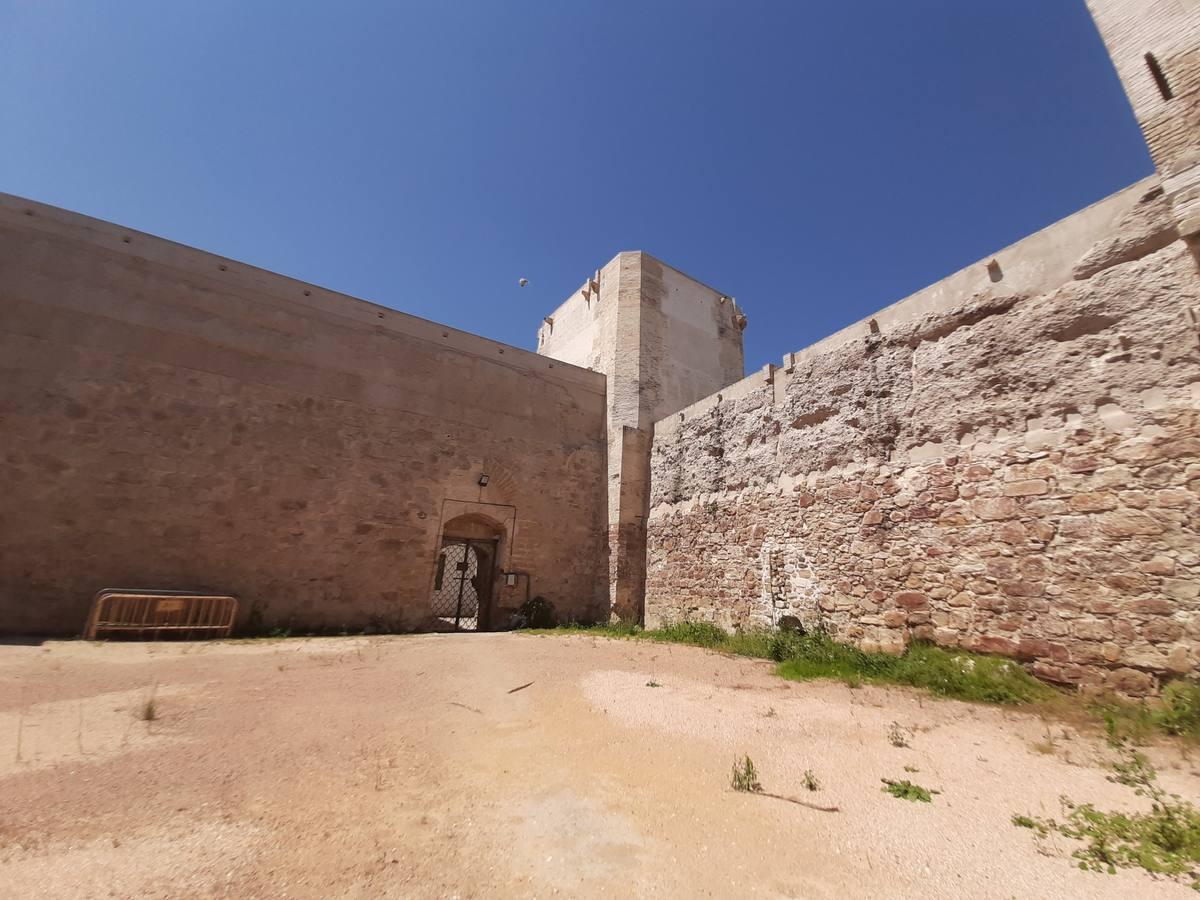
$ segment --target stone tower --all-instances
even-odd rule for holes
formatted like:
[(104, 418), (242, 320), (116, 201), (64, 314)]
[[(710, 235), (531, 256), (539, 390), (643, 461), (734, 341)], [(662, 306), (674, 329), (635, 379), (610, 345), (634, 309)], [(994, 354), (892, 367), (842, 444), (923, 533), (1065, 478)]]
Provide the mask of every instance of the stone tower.
[(607, 375), (609, 599), (612, 618), (641, 622), (644, 599), (650, 444), (653, 424), (743, 377), (742, 333), (747, 321), (732, 298), (701, 283), (639, 250), (619, 253), (545, 319), (538, 333), (538, 353)]
[(1144, 135), (1171, 208), (1179, 234), (1195, 247), (1200, 237), (1200, 0), (1088, 0), (1088, 7), (1106, 45)]

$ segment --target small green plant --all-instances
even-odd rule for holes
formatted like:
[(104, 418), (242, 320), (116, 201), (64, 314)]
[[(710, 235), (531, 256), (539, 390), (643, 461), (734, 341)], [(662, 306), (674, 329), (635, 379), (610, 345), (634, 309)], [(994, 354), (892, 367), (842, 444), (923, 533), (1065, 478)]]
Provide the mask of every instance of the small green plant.
[(927, 789), (908, 780), (897, 780), (882, 779), (884, 786), (882, 791), (890, 794), (894, 797), (915, 802), (931, 802), (932, 796), (941, 792), (933, 789)]
[(1189, 680), (1176, 680), (1167, 685), (1162, 692), (1162, 706), (1155, 714), (1155, 723), (1163, 730), (1170, 734), (1196, 739), (1200, 737), (1200, 682)]
[(731, 785), (735, 791), (758, 793), (763, 791), (762, 786), (758, 779), (758, 775), (755, 765), (749, 756), (745, 755), (742, 759), (733, 765), (731, 775)]
[(519, 609), (518, 614), (528, 628), (553, 628), (557, 623), (557, 616), (553, 603), (540, 595), (523, 602)]
[(1141, 745), (1148, 743), (1155, 730), (1154, 714), (1144, 701), (1131, 701), (1115, 695), (1097, 697), (1089, 703), (1089, 710), (1101, 719), (1110, 745), (1114, 747), (1120, 747), (1126, 743)]
[(1043, 836), (1048, 834), (1048, 830), (1036, 819), (1024, 815), (1014, 814), (1010, 820), (1014, 826), (1026, 828), (1036, 831)]
[(1077, 804), (1065, 797), (1061, 798), (1065, 821), (1021, 815), (1012, 816), (1013, 825), (1033, 829), (1041, 836), (1056, 833), (1083, 843), (1072, 854), (1081, 869), (1113, 874), (1119, 868), (1141, 867), (1149, 872), (1187, 880), (1193, 888), (1200, 890), (1200, 808), (1157, 785), (1157, 773), (1146, 757), (1132, 748), (1126, 739), (1119, 742), (1122, 757), (1112, 765), (1114, 771), (1109, 780), (1132, 788), (1135, 794), (1150, 800), (1151, 812), (1122, 813), (1101, 811), (1091, 804)]
[(912, 732), (902, 726), (897, 722), (893, 721), (890, 726), (888, 733), (888, 739), (892, 746), (899, 748), (906, 748), (910, 747), (910, 740)]
[(811, 770), (804, 770), (802, 782), (807, 791), (815, 792), (821, 790), (821, 785), (819, 780)]

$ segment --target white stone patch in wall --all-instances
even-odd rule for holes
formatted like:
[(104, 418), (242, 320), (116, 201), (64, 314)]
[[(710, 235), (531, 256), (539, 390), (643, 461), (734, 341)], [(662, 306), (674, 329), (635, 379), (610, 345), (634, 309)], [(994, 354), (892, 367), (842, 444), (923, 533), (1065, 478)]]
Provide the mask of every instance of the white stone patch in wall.
[(1165, 408), (1168, 402), (1167, 396), (1164, 391), (1159, 388), (1155, 387), (1143, 391), (1138, 395), (1144, 407), (1150, 410), (1157, 410)]
[(1024, 443), (1027, 449), (1035, 451), (1049, 449), (1060, 445), (1066, 437), (1065, 433), (1061, 430), (1062, 420), (1052, 414), (1036, 417), (1029, 417), (1026, 421), (1026, 433), (1024, 437)]
[(759, 605), (753, 616), (754, 624), (764, 627), (776, 628), (784, 617), (791, 616), (799, 620), (805, 631), (812, 631), (820, 625), (820, 586), (805, 554), (798, 543), (786, 539), (780, 540), (766, 539), (759, 553), (760, 585)]
[(1097, 414), (1105, 427), (1113, 431), (1124, 431), (1137, 425), (1136, 420), (1115, 403), (1104, 403), (1097, 407)]
[(931, 441), (911, 448), (907, 451), (910, 464), (939, 459), (948, 454), (944, 446), (941, 442)]

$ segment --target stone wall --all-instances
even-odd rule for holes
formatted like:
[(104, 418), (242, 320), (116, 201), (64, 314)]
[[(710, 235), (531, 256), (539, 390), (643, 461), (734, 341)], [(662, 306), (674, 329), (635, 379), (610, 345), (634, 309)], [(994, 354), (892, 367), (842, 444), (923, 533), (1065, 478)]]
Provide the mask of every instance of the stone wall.
[(648, 547), (647, 622), (701, 618), (734, 628), (772, 626), (788, 615), (867, 648), (899, 651), (911, 638), (1012, 655), (1046, 678), (1070, 684), (1103, 684), (1132, 693), (1151, 692), (1162, 677), (1191, 672), (1200, 662), (1200, 539), (1200, 281), (1196, 254), (1175, 233), (1162, 192), (1150, 182), (1116, 227), (1093, 235), (1070, 280), (1040, 294), (1013, 292), (1000, 273), (982, 290), (919, 316), (894, 315), (886, 328), (870, 321), (859, 336), (789, 357), (782, 369), (769, 368), (655, 426)]
[(520, 573), (511, 587), (496, 577), (497, 623), (530, 592), (552, 599), (564, 615), (584, 620), (605, 614), (605, 391), (604, 376), (173, 243), (24, 200), (0, 194), (0, 478), (5, 494), (0, 521), (0, 633), (78, 633), (93, 593), (104, 586), (231, 591), (261, 613), (264, 624), (298, 628), (427, 627), (441, 525), (457, 516), (481, 517), (503, 530), (499, 568)]
[(1179, 232), (1188, 237), (1200, 235), (1200, 3), (1195, 0), (1088, 0), (1087, 4), (1127, 94), (1162, 182)]
[(607, 533), (609, 609), (614, 619), (639, 622), (644, 615), (645, 547), (651, 429), (653, 422), (743, 377), (742, 331), (746, 321), (733, 300), (641, 251), (626, 251), (617, 255), (543, 321), (537, 335), (539, 354), (596, 370), (607, 377), (608, 469), (608, 504)]

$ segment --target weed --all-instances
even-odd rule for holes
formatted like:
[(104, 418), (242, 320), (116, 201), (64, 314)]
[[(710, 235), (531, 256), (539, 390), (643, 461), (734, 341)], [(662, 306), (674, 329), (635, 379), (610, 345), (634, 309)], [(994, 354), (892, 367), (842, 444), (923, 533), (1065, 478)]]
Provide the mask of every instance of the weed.
[(762, 786), (758, 779), (758, 775), (755, 765), (749, 756), (745, 755), (741, 761), (735, 762), (732, 768), (731, 777), (731, 786), (736, 792), (762, 792)]
[(1155, 730), (1154, 717), (1150, 709), (1144, 701), (1131, 701), (1115, 695), (1094, 698), (1088, 705), (1090, 711), (1102, 720), (1109, 744), (1118, 748), (1126, 743), (1141, 745), (1147, 744)]
[(524, 602), (518, 610), (518, 615), (530, 628), (549, 628), (557, 624), (557, 614), (553, 603), (540, 595)]
[(885, 785), (882, 791), (890, 794), (894, 797), (915, 802), (931, 802), (932, 795), (940, 793), (940, 791), (925, 788), (906, 780), (897, 781), (888, 779), (881, 779)]
[(1014, 826), (1026, 828), (1037, 831), (1040, 835), (1044, 836), (1050, 832), (1036, 819), (1024, 815), (1014, 814), (1010, 820)]
[(911, 730), (904, 728), (897, 722), (893, 721), (890, 726), (888, 733), (888, 739), (892, 746), (899, 748), (907, 748), (911, 746), (909, 740), (912, 736)]
[(1036, 742), (1031, 745), (1036, 752), (1047, 755), (1054, 755), (1058, 749), (1058, 745), (1050, 728), (1047, 724), (1045, 737), (1043, 740)]
[(1090, 804), (1076, 804), (1062, 797), (1065, 821), (1019, 815), (1011, 818), (1014, 825), (1033, 829), (1043, 836), (1054, 833), (1083, 842), (1072, 854), (1081, 869), (1114, 873), (1117, 868), (1141, 867), (1149, 872), (1189, 880), (1193, 888), (1200, 889), (1200, 809), (1176, 795), (1169, 793), (1156, 783), (1157, 773), (1146, 757), (1132, 748), (1127, 741), (1120, 741), (1121, 759), (1113, 764), (1114, 773), (1109, 780), (1132, 788), (1135, 794), (1150, 800), (1152, 811), (1129, 813), (1101, 811)]
[(1200, 682), (1189, 680), (1176, 680), (1167, 685), (1162, 692), (1162, 707), (1154, 715), (1156, 725), (1169, 734), (1200, 739)]
[(157, 703), (156, 698), (157, 684), (155, 684), (135, 712), (136, 717), (141, 720), (149, 722), (158, 719), (158, 714)]
[(820, 781), (811, 770), (804, 770), (802, 782), (805, 788), (812, 792), (819, 791), (821, 787)]
[(655, 631), (647, 632), (647, 636), (656, 641), (687, 644), (705, 647), (718, 647), (727, 641), (729, 635), (719, 627), (711, 623), (703, 622), (685, 622), (666, 625)]

